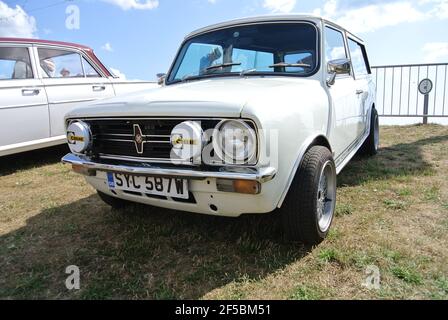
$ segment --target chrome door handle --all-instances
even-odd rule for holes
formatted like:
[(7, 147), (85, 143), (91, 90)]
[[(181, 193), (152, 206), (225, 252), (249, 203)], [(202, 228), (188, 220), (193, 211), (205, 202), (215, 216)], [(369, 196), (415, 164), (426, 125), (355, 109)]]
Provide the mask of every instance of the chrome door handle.
[(94, 85), (93, 87), (92, 85), (92, 90), (97, 92), (100, 91), (105, 91), (106, 87), (107, 86), (101, 85)]
[(34, 96), (39, 95), (40, 91), (40, 89), (36, 88), (23, 88), (22, 91), (22, 95), (25, 96)]
[(357, 90), (356, 93), (358, 95), (360, 95), (364, 93), (364, 91), (362, 90)]

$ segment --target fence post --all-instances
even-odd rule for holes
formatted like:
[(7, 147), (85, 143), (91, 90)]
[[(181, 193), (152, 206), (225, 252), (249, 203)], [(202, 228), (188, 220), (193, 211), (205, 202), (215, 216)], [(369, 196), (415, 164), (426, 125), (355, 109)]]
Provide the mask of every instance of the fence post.
[(424, 79), (419, 83), (418, 90), (423, 96), (424, 94), (424, 103), (423, 116), (424, 114), (423, 120), (423, 124), (428, 124), (429, 106), (429, 95), (433, 88), (433, 83), (429, 78), (425, 78), (427, 79)]
[(429, 94), (425, 94), (424, 97), (424, 108), (423, 113), (424, 115), (423, 120), (423, 124), (428, 124), (428, 117), (427, 117), (429, 110)]

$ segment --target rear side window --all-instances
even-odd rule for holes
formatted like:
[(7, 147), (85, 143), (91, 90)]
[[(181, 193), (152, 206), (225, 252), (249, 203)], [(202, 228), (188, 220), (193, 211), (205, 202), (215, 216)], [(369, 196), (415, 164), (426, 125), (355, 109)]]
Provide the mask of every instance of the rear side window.
[(356, 77), (360, 77), (365, 76), (370, 73), (369, 72), (368, 63), (366, 62), (366, 58), (365, 51), (364, 47), (356, 42), (350, 39), (348, 41), (351, 58), (354, 71)]
[(325, 46), (325, 54), (327, 62), (334, 60), (341, 59), (346, 59), (347, 55), (345, 47), (344, 37), (342, 33), (330, 27), (326, 27)]
[(30, 79), (33, 78), (33, 75), (28, 48), (18, 47), (0, 47), (0, 80)]

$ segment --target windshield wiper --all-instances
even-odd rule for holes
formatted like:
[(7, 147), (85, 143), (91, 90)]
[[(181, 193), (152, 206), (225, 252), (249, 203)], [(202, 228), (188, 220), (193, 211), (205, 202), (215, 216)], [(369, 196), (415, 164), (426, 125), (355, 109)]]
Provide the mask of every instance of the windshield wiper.
[(311, 68), (312, 66), (308, 64), (296, 63), (290, 63), (280, 62), (282, 63), (277, 63), (269, 66), (269, 68), (284, 67), (298, 67), (307, 68)]
[(208, 71), (216, 69), (218, 69), (234, 66), (238, 66), (242, 64), (243, 63), (224, 63), (222, 64), (214, 65), (206, 68), (205, 70)]
[(253, 68), (254, 69), (250, 69), (244, 70), (240, 72), (240, 76), (244, 76), (244, 75), (252, 73), (257, 72), (257, 69)]

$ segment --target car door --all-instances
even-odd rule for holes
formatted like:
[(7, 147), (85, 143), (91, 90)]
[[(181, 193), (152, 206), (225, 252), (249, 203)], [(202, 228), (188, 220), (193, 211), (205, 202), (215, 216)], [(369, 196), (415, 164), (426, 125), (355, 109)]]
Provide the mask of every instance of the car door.
[(47, 99), (42, 82), (36, 76), (36, 69), (32, 62), (31, 53), (31, 49), (25, 44), (0, 44), (0, 155), (10, 154), (18, 148), (23, 147), (23, 144), (37, 143), (38, 141), (49, 137), (49, 123), (48, 104)]
[(370, 106), (369, 103), (369, 95), (371, 76), (370, 66), (369, 65), (365, 48), (362, 44), (348, 36), (347, 41), (354, 73), (357, 99), (356, 103), (358, 111), (358, 135), (361, 136), (367, 132), (369, 120), (368, 115)]
[(52, 137), (65, 135), (64, 116), (73, 109), (80, 107), (90, 101), (111, 97), (115, 96), (112, 84), (109, 79), (101, 74), (99, 69), (95, 68), (93, 63), (80, 51), (74, 49), (44, 46), (36, 46), (36, 51), (38, 58), (37, 63), (39, 67), (41, 77), (47, 93), (49, 103), (50, 133)]
[[(350, 74), (346, 74), (337, 76), (334, 84), (328, 87), (332, 108), (332, 125), (330, 131), (330, 142), (333, 147), (335, 155), (335, 159), (337, 163), (349, 152), (357, 139), (358, 135), (358, 119), (357, 100), (354, 77)], [(325, 27), (324, 44), (325, 49), (324, 52), (326, 63), (333, 60), (344, 59), (349, 59), (348, 52), (346, 45), (344, 33), (332, 27)], [(327, 70), (328, 78), (330, 75)]]

